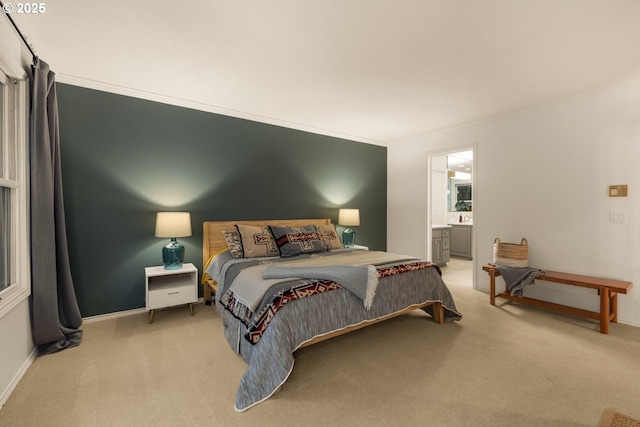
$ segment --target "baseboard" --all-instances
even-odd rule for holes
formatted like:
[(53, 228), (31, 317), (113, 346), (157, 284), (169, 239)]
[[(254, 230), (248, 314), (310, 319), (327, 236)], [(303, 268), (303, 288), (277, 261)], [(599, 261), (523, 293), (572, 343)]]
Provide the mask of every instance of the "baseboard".
[[(104, 314), (102, 315), (91, 316), (83, 318), (83, 323), (91, 323), (100, 321), (113, 319), (127, 316), (136, 315), (147, 312), (146, 308), (138, 308), (140, 309), (135, 309)], [(203, 298), (199, 298), (197, 303), (202, 303), (204, 302)]]
[(144, 308), (122, 311), (87, 317), (83, 318), (83, 323), (91, 323), (100, 321), (107, 320), (135, 315), (143, 313), (146, 313), (146, 309)]
[(640, 323), (631, 322), (629, 321), (625, 321), (618, 319), (618, 323), (624, 324), (627, 325), (636, 327), (640, 327)]
[(2, 408), (15, 388), (30, 366), (35, 359), (37, 355), (37, 347), (34, 347), (33, 351), (32, 351), (7, 387), (0, 396), (0, 409)]

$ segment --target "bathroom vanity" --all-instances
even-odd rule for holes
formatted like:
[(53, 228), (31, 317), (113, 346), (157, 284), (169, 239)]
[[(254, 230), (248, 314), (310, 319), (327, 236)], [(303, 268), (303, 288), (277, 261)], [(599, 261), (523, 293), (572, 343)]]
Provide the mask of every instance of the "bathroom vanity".
[(432, 259), (431, 261), (439, 266), (445, 266), (450, 259), (450, 249), (451, 239), (450, 241), (452, 227), (448, 225), (432, 225)]
[(463, 223), (461, 224), (451, 224), (450, 243), (450, 256), (458, 258), (462, 258), (472, 260), (472, 233), (473, 225)]

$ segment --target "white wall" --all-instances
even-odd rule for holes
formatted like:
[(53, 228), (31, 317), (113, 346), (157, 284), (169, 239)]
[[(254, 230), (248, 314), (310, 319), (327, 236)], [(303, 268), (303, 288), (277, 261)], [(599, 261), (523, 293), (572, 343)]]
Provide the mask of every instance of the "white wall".
[[(529, 240), (529, 265), (547, 269), (622, 279), (634, 282), (636, 288), (627, 295), (619, 295), (619, 321), (640, 325), (640, 73), (613, 85), (569, 98), (493, 118), (479, 123), (390, 143), (388, 147), (388, 251), (426, 257), (425, 237), (427, 180), (426, 153), (476, 144), (476, 169), (474, 173), (474, 218), (476, 261), (475, 277), (478, 289), (488, 290), (488, 277), (480, 268), (492, 259), (492, 243), (495, 235), (507, 242), (519, 242), (523, 236)], [(598, 308), (598, 299), (594, 291), (538, 282), (526, 291), (532, 296), (593, 310)], [(629, 184), (629, 198), (608, 198), (608, 185)], [(609, 212), (627, 212), (627, 225), (609, 224)]]
[(29, 299), (25, 299), (0, 319), (0, 407), (4, 404), (22, 376), (29, 366), (35, 357), (35, 348), (32, 339), (30, 324), (29, 303)]

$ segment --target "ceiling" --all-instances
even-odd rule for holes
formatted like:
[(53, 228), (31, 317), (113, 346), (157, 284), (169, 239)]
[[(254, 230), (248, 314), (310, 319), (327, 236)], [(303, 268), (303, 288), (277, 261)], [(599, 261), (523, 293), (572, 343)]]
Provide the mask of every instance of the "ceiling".
[(471, 175), (466, 179), (471, 179), (473, 164), (473, 150), (468, 150), (466, 151), (462, 151), (450, 154), (447, 155), (447, 169), (451, 171)]
[(11, 14), (37, 53), (56, 73), (59, 81), (376, 144), (386, 145), (403, 138), (464, 124), (612, 83), (640, 71), (640, 0), (268, 0), (48, 0), (45, 13), (37, 15)]

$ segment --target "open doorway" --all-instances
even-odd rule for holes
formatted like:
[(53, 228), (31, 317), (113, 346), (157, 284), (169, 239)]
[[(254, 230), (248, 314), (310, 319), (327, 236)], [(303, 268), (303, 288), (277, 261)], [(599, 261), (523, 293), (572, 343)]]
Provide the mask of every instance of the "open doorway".
[(460, 284), (475, 288), (475, 261), (474, 202), (476, 191), (475, 178), (475, 146), (428, 153), (428, 158), (427, 237), (427, 251), (430, 260), (440, 266), (444, 276)]

